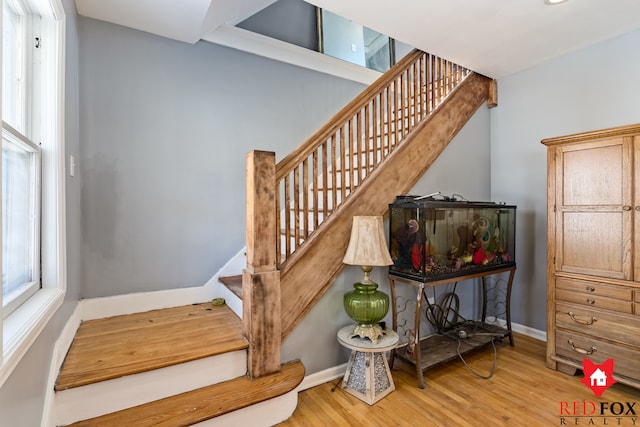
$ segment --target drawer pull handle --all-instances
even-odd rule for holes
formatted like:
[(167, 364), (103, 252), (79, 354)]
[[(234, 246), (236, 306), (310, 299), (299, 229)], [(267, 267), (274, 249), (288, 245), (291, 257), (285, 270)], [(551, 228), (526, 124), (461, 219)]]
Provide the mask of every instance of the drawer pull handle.
[(623, 211), (629, 211), (633, 208), (630, 206), (626, 205), (622, 207)]
[(594, 352), (598, 350), (596, 348), (592, 346), (589, 350), (583, 349), (585, 348), (577, 347), (575, 346), (572, 340), (568, 340), (568, 342), (571, 346), (572, 350), (578, 353), (585, 355), (590, 355), (594, 353)]
[(589, 304), (593, 305), (595, 302), (596, 301), (590, 298), (589, 298), (585, 301)]
[(595, 290), (596, 289), (592, 286), (587, 286), (586, 289), (588, 292), (594, 292)]
[(574, 313), (570, 311), (570, 312), (567, 313), (571, 319), (572, 320), (577, 323), (584, 325), (592, 325), (596, 320), (597, 322), (597, 318), (592, 316), (590, 320), (581, 320), (576, 318)]

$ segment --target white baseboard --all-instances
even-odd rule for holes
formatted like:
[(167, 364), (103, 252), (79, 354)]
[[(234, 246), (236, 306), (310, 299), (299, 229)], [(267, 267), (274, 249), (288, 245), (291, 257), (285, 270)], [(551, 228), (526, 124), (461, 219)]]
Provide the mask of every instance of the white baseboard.
[(53, 347), (48, 376), (43, 405), (43, 412), (41, 420), (41, 427), (52, 427), (55, 425), (53, 419), (54, 401), (55, 395), (54, 386), (59, 372), (63, 362), (74, 338), (81, 321), (78, 304), (76, 304), (73, 312), (67, 321)]
[(297, 389), (298, 392), (335, 380), (344, 376), (347, 367), (347, 363), (345, 363), (340, 365), (323, 370), (309, 375), (305, 377)]
[(512, 323), (512, 329), (513, 331), (530, 337), (541, 341), (546, 342), (547, 340), (547, 335), (545, 331), (541, 331), (527, 326), (518, 324), (516, 323)]

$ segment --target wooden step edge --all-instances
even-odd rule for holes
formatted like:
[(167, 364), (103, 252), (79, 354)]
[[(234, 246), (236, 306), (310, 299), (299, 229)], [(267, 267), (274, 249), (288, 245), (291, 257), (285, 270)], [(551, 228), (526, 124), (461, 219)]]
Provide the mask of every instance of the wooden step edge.
[(232, 292), (242, 300), (242, 275), (235, 275), (233, 276), (218, 277), (218, 280), (228, 288)]
[(281, 396), (292, 391), (300, 385), (305, 375), (304, 364), (297, 360), (282, 365), (282, 370), (274, 374), (252, 380), (245, 376), (213, 385), (130, 408), (90, 419), (77, 422), (70, 425), (76, 427), (117, 426), (156, 427), (165, 427), (188, 426), (201, 422)]

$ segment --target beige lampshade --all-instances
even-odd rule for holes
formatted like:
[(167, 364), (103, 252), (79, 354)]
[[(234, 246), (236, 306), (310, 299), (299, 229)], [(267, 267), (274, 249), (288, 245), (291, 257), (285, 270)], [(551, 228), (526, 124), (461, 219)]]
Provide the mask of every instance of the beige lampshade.
[(342, 263), (351, 265), (368, 266), (384, 266), (393, 264), (388, 249), (384, 234), (383, 221), (382, 216), (354, 216), (351, 234), (349, 244)]

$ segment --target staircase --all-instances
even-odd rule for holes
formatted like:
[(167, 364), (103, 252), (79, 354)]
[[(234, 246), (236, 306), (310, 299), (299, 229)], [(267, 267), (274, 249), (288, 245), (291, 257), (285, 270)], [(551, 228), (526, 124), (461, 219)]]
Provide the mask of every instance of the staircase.
[(346, 106), (302, 145), (276, 164), (274, 153), (254, 151), (247, 156), (247, 266), (243, 274), (243, 313), (244, 331), (250, 343), (248, 372), (255, 378), (279, 370), (280, 345), (322, 296), (344, 267), (341, 259), (347, 247), (353, 215), (386, 215), (389, 203), (398, 195), (408, 192), (480, 106), (487, 102), (491, 107), (496, 104), (496, 82), (450, 62), (415, 49)]
[(341, 272), (353, 215), (385, 215), (396, 195), (408, 192), (480, 106), (486, 102), (495, 103), (495, 82), (433, 55), (415, 50), (393, 67), (297, 149), (276, 165), (274, 153), (254, 151), (247, 156), (247, 232), (246, 267), (240, 276), (220, 278), (242, 301), (242, 320), (227, 305), (199, 304), (87, 321), (80, 325), (57, 379), (52, 413), (55, 425), (104, 426), (273, 425), (289, 417), (297, 405), (297, 389), (304, 376), (304, 366), (298, 361), (281, 364), (280, 345)]
[(278, 373), (252, 381), (246, 375), (246, 350), (248, 346), (241, 330), (241, 320), (225, 305), (205, 303), (87, 321), (81, 323), (58, 376), (56, 384), (54, 425), (89, 426), (137, 426), (242, 425), (272, 425), (289, 417), (297, 405), (297, 388), (304, 376), (304, 368), (298, 360), (285, 364)]

